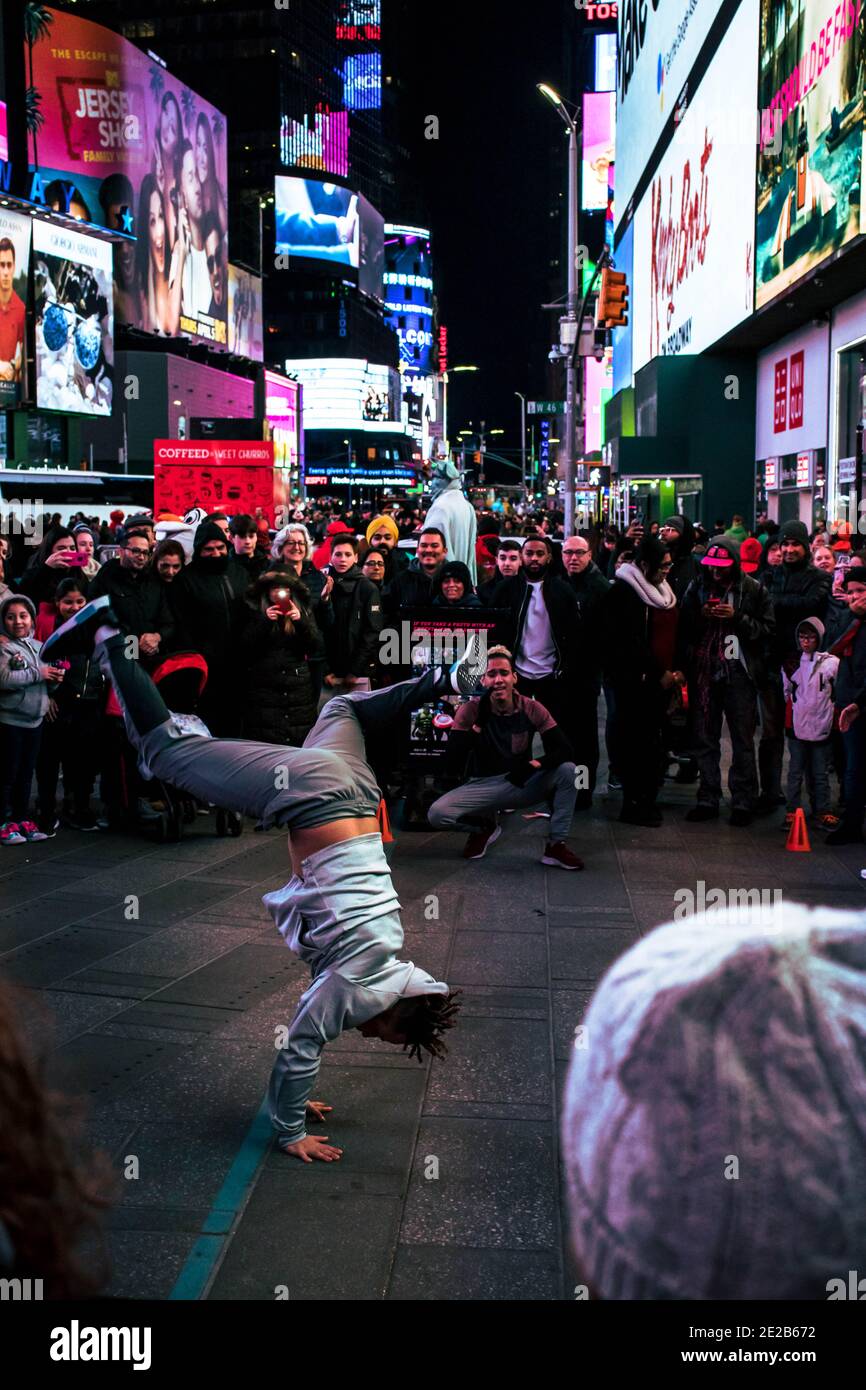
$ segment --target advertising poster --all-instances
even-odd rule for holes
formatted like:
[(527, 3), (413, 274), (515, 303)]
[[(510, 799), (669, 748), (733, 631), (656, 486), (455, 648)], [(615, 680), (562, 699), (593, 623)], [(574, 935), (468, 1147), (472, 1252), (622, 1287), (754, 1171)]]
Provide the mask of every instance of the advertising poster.
[(361, 194), (360, 204), (359, 290), (381, 301), (383, 296), (384, 256), (384, 220), (379, 211)]
[(297, 475), (300, 465), (303, 439), (302, 434), (301, 388), (299, 384), (269, 370), (265, 370), (265, 418), (269, 437), (273, 444), (275, 468), (286, 470), (290, 475)]
[(228, 268), (229, 273), (228, 346), (231, 353), (261, 362), (263, 357), (262, 279), (245, 269), (230, 264)]
[(32, 219), (4, 208), (0, 208), (0, 407), (15, 406), (26, 392), (26, 305), (28, 290)]
[(276, 176), (275, 184), (276, 254), (330, 262), (337, 267), (358, 269), (360, 261), (360, 219), (359, 196), (351, 190), (335, 184), (287, 176)]
[(429, 233), (423, 229), (399, 229), (389, 224), (385, 229), (385, 260), (384, 291), (387, 325), (398, 334), (402, 370), (405, 388), (418, 392), (422, 384), (421, 378), (437, 374), (438, 363), (433, 331), (433, 287), (431, 246)]
[(376, 50), (368, 50), (349, 55), (345, 60), (343, 71), (344, 95), (345, 104), (348, 110), (369, 110), (380, 109), (382, 104), (382, 87), (381, 54)]
[(70, 14), (46, 8), (48, 31), (33, 45), (33, 78), (44, 122), (29, 138), (31, 167), (38, 163), (47, 205), (138, 238), (118, 246), (115, 258), (115, 309), (119, 320), (160, 336), (183, 335), (227, 347), (228, 275), (226, 125), (222, 114), (132, 44), (102, 26)]
[(338, 40), (350, 42), (367, 42), (381, 39), (381, 0), (337, 0), (336, 9), (337, 13), (336, 36)]
[(606, 348), (603, 360), (599, 362), (593, 357), (585, 357), (584, 407), (585, 421), (585, 450), (587, 454), (600, 451), (604, 442), (604, 407), (613, 395), (613, 348)]
[(761, 0), (761, 42), (759, 92), (761, 115), (761, 150), (758, 162), (757, 199), (756, 307), (761, 308), (861, 231), (860, 194), (863, 134), (862, 83), (863, 40), (860, 19), (860, 0)]
[(300, 121), (286, 115), (282, 118), (280, 130), (280, 157), (283, 164), (332, 174), (341, 177), (346, 177), (349, 169), (349, 117), (347, 111), (334, 112), (325, 107), (317, 107), (312, 119)]
[(754, 165), (756, 149), (755, 73), (757, 69), (758, 0), (743, 0), (635, 215), (632, 315), (634, 371), (656, 356), (703, 352), (752, 312), (754, 289)]
[(582, 150), (582, 206), (584, 210), (606, 210), (613, 200), (615, 149), (615, 94), (611, 92), (595, 92), (583, 94)]
[(362, 359), (322, 358), (318, 359), (289, 359), (284, 364), (286, 372), (296, 376), (303, 387), (304, 431), (320, 429), (363, 430), (373, 432), (402, 432), (401, 415), (402, 392), (400, 374), (394, 369)]
[(274, 468), (274, 448), (271, 442), (156, 440), (154, 444), (154, 514), (164, 511), (182, 516), (193, 507), (202, 507), (205, 511), (224, 510), (230, 515), (243, 513), (255, 516), (259, 508), (271, 525), (276, 525), (277, 511), (285, 506), (285, 489), (282, 477)]
[(36, 401), (38, 408), (101, 416), (111, 415), (114, 388), (112, 278), (111, 243), (36, 219), (33, 224), (33, 262), (36, 380)]
[[(624, 0), (618, 10), (618, 74), (616, 124), (620, 152), (617, 172), (619, 216), (624, 214), (664, 127), (675, 108), (681, 92), (720, 7), (720, 0), (665, 0), (665, 4), (634, 0)], [(754, 92), (751, 99), (753, 127), (756, 123)], [(750, 81), (754, 89), (754, 69)]]

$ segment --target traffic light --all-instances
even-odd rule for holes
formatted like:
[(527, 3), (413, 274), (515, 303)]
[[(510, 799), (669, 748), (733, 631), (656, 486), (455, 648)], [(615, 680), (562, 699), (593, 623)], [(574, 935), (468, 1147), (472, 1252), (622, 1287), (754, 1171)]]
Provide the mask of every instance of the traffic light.
[(609, 329), (628, 325), (628, 293), (629, 293), (626, 274), (605, 267), (602, 271), (596, 311), (596, 326)]
[(473, 455), (473, 463), (476, 465), (480, 465), (482, 461), (482, 455), (480, 451), (475, 451)]

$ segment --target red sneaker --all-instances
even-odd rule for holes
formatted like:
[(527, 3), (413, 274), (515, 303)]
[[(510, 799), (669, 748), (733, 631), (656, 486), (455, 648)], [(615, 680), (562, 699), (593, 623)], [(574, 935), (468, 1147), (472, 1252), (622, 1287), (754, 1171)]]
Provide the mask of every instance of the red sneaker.
[(463, 857), (468, 860), (475, 860), (483, 858), (489, 846), (499, 838), (502, 832), (500, 825), (493, 825), (469, 835), (463, 850)]
[(552, 843), (548, 842), (545, 848), (545, 852), (540, 862), (545, 865), (553, 866), (572, 871), (584, 869), (584, 862), (569, 849), (563, 841)]

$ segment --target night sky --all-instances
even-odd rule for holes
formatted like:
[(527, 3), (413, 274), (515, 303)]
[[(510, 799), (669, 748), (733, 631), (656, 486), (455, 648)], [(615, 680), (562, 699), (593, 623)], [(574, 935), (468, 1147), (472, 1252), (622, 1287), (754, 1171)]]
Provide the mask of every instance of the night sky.
[[(483, 369), (480, 374), (452, 376), (449, 391), (450, 435), (472, 419), (509, 431), (502, 442), (515, 450), (519, 445), (519, 406), (513, 391), (543, 394), (547, 352), (557, 315), (542, 313), (538, 305), (564, 293), (564, 285), (552, 294), (547, 263), (550, 255), (549, 209), (560, 188), (551, 178), (550, 152), (563, 137), (560, 119), (535, 90), (538, 81), (560, 84), (563, 0), (535, 0), (525, 7), (526, 23), (514, 22), (523, 6), (502, 7), (477, 0), (450, 1), (424, 10), (423, 51), (416, 69), (410, 60), (402, 65), (413, 113), (410, 128), (419, 132), (412, 156), (430, 196), (436, 279), (450, 341), (451, 364), (474, 363)], [(429, 113), (440, 117), (440, 141), (423, 139), (423, 118)]]

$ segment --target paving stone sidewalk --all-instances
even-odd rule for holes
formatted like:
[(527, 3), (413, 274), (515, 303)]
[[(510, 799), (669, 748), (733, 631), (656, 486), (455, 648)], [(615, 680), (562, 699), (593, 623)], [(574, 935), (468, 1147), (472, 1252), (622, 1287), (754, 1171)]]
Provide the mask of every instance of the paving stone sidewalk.
[(110, 1292), (138, 1298), (200, 1295), (213, 1299), (569, 1299), (577, 1282), (567, 1251), (557, 1141), (559, 1102), (575, 1031), (596, 983), (612, 961), (652, 928), (672, 917), (678, 888), (781, 889), (786, 898), (863, 910), (865, 850), (850, 846), (832, 853), (814, 832), (812, 854), (786, 853), (778, 815), (744, 830), (682, 822), (694, 789), (666, 786), (664, 827), (636, 830), (617, 823), (618, 796), (576, 821), (574, 843), (587, 862), (585, 873), (570, 874), (538, 865), (546, 822), (510, 815), (503, 838), (476, 864), (460, 859), (461, 836), (429, 833), (400, 835), (391, 861), (404, 910), (407, 956), (464, 992), (464, 1006), (447, 1061), (421, 1065), (353, 1031), (326, 1051), (317, 1094), (335, 1107), (326, 1133), (345, 1150), (341, 1164), (303, 1166), (262, 1145), (259, 1112), (274, 1054), (275, 1030), (289, 1020), (307, 973), (278, 938), (260, 899), (287, 879), (286, 840), (278, 833), (218, 839), (211, 818), (200, 817), (180, 844), (160, 848), (142, 839), (61, 831), (52, 842), (6, 849), (0, 859), (0, 976), (24, 988), (29, 1028), (52, 1083), (86, 1100), (88, 1141), (108, 1152), (119, 1178), (106, 1230), (114, 1271)]

